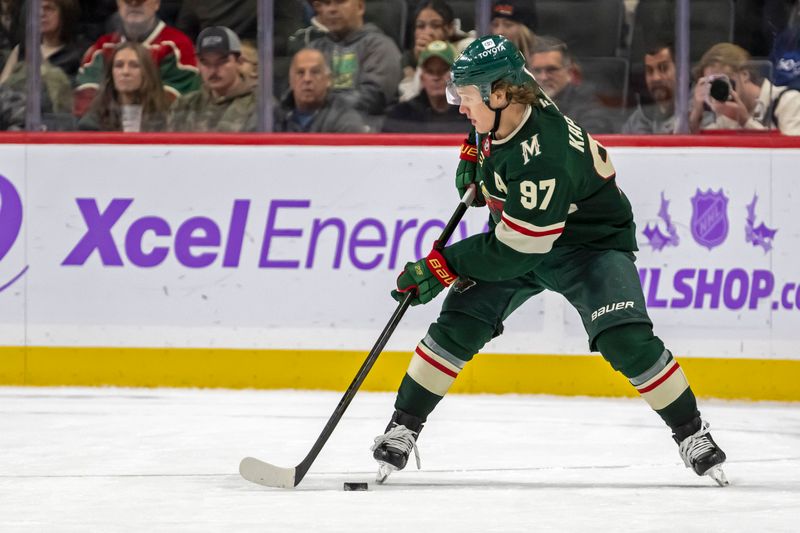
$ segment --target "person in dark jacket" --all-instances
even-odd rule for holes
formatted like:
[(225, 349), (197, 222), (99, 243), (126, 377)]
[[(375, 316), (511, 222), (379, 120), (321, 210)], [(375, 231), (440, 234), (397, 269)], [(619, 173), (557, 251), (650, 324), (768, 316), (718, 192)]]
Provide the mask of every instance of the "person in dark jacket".
[(419, 64), (421, 69), (420, 78), (422, 89), (419, 95), (409, 101), (400, 103), (389, 109), (381, 131), (397, 133), (462, 133), (469, 130), (470, 122), (458, 112), (458, 107), (449, 105), (446, 98), (446, 85), (450, 78), (450, 68), (455, 59), (456, 49), (449, 43), (439, 40), (430, 42), (420, 53)]
[(612, 115), (595, 93), (594, 87), (586, 83), (577, 83), (577, 74), (579, 70), (571, 53), (564, 42), (554, 37), (542, 36), (537, 38), (533, 52), (529, 59), (529, 67), (538, 82), (562, 113), (570, 117), (591, 133), (615, 133), (617, 128)]
[[(83, 51), (89, 46), (77, 38), (77, 24), (80, 11), (77, 0), (42, 0), (41, 7), (41, 49), (42, 59), (59, 68), (65, 73), (72, 84), (78, 71)], [(25, 41), (23, 40), (12, 50), (0, 76), (0, 83), (4, 83), (16, 71), (21, 68), (25, 60)]]
[(331, 81), (331, 72), (320, 50), (306, 48), (297, 52), (292, 59), (289, 76), (290, 90), (278, 109), (276, 109), (275, 131), (292, 132), (362, 133), (368, 131), (360, 114), (346, 104), (342, 99), (330, 93)]

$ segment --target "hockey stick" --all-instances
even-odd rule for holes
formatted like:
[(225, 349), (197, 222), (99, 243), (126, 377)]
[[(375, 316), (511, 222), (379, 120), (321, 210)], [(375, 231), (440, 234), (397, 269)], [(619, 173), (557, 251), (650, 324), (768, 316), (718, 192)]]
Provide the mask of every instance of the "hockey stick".
[[(355, 377), (349, 386), (311, 449), (303, 460), (296, 466), (292, 468), (279, 467), (252, 457), (246, 457), (240, 462), (239, 471), (243, 478), (254, 483), (277, 488), (294, 488), (300, 483), (341, 419), (352, 400), (373, 366), (409, 306), (414, 294), (410, 291), (398, 305)], [(477, 193), (472, 185), (463, 196), (458, 206), (443, 230), (435, 246), (440, 250), (449, 239)]]

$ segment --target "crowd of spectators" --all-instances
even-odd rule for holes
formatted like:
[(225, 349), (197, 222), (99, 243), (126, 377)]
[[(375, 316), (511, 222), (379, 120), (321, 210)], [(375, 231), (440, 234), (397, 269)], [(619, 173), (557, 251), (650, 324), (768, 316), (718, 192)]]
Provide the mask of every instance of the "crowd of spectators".
[(615, 130), (614, 118), (619, 115), (605, 106), (588, 83), (582, 83), (579, 65), (564, 42), (554, 37), (542, 36), (536, 38), (535, 44), (529, 56), (529, 68), (543, 89), (564, 114), (570, 117), (591, 133), (604, 133)]
[[(257, 0), (41, 0), (41, 105), (43, 126), (46, 130), (244, 132), (257, 130), (259, 58), (257, 46)], [(463, 133), (470, 125), (445, 98), (450, 65), (476, 35), (473, 29), (474, 4), (445, 0), (275, 0), (273, 35), (274, 130), (286, 132), (342, 132)], [(647, 35), (633, 58), (632, 20), (638, 6), (656, 0), (621, 0), (627, 10), (614, 58), (626, 65), (617, 97), (609, 99), (589, 68), (592, 61), (570, 49), (586, 51), (548, 19), (543, 0), (527, 0), (493, 0), (490, 31), (507, 36), (523, 53), (534, 76), (561, 111), (593, 133), (668, 134), (676, 132), (677, 68), (672, 34)], [(691, 133), (709, 130), (758, 130), (800, 135), (800, 0), (733, 0), (737, 15), (731, 41), (714, 44), (692, 66), (688, 122)], [(0, 0), (0, 130), (24, 130), (26, 101), (25, 0)], [(376, 12), (402, 4), (402, 9), (382, 17)], [(575, 20), (592, 33), (592, 20)], [(407, 26), (394, 33), (390, 27), (405, 21)]]

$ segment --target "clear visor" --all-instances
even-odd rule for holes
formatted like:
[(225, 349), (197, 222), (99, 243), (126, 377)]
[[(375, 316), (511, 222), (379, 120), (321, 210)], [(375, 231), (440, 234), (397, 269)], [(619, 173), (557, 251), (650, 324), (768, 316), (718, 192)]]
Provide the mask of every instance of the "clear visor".
[(462, 102), (461, 101), (461, 97), (457, 91), (457, 87), (452, 81), (448, 81), (446, 88), (446, 96), (448, 104), (453, 105), (460, 106)]

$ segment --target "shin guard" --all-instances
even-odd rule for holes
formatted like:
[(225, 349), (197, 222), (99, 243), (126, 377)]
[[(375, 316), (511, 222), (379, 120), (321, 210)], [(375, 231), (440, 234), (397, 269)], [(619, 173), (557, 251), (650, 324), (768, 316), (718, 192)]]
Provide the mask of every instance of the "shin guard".
[(672, 429), (698, 415), (696, 399), (685, 375), (682, 369), (669, 351), (665, 349), (662, 355), (651, 368), (641, 374), (630, 379), (631, 383), (637, 390), (642, 397), (662, 418)]
[(466, 362), (451, 354), (435, 342), (428, 334), (417, 346), (411, 360), (406, 374), (401, 384), (395, 407), (420, 418), (425, 421), (438, 402), (447, 392), (464, 366)]
[(661, 356), (654, 365), (640, 375), (630, 378), (631, 383), (654, 410), (658, 411), (668, 406), (680, 397), (690, 386), (680, 366), (668, 350), (664, 350)]
[(597, 344), (604, 356), (614, 368), (625, 375), (643, 398), (672, 429), (684, 424), (698, 415), (696, 399), (680, 366), (658, 337), (654, 335), (650, 326), (645, 324), (629, 324), (609, 329), (598, 337)]

